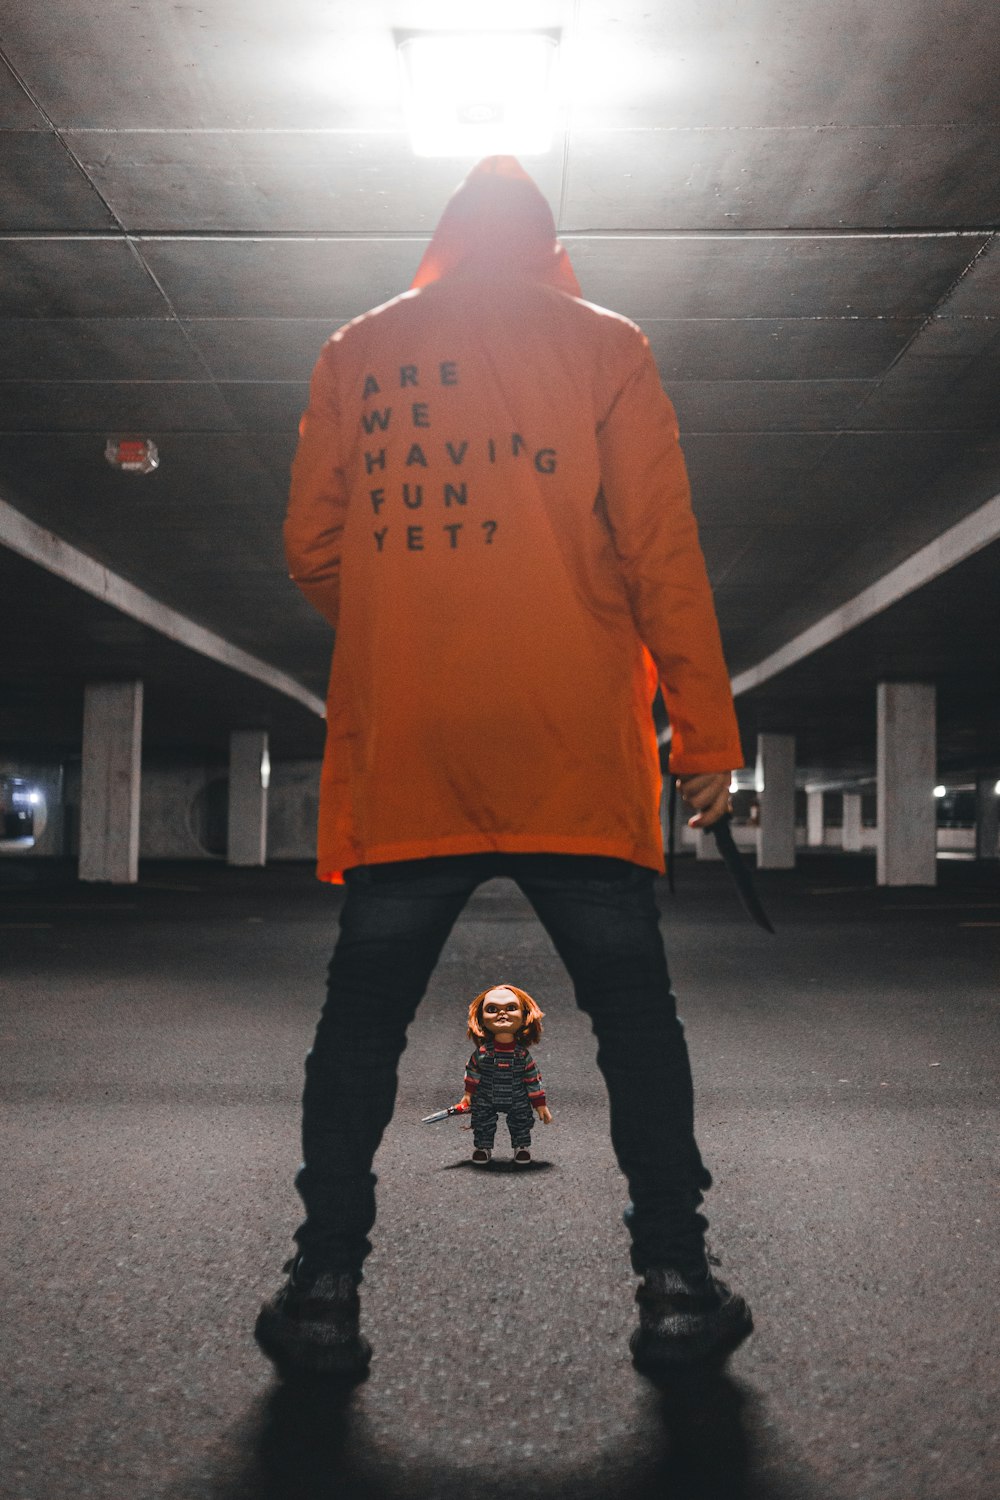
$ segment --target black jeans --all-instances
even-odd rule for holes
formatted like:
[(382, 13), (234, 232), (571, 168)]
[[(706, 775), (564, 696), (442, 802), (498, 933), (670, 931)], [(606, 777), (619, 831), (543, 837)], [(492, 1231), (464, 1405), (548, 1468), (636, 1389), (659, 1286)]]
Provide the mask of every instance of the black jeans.
[(611, 1140), (632, 1197), (624, 1216), (632, 1238), (632, 1265), (640, 1274), (652, 1266), (700, 1267), (706, 1219), (697, 1211), (712, 1180), (701, 1160), (693, 1133), (693, 1092), (688, 1054), (670, 983), (654, 894), (654, 872), (622, 861), (593, 856), (487, 854), (436, 858), (360, 867), (347, 871), (339, 937), (329, 970), (328, 996), (307, 1061), (303, 1108), (303, 1163), (295, 1180), (307, 1213), (295, 1236), (306, 1268), (350, 1271), (359, 1279), (376, 1213), (373, 1159), (395, 1105), (398, 1064), (412, 1019), (452, 927), (477, 885), (497, 875), (515, 880), (546, 929), (574, 984), (577, 1002), (589, 1016), (598, 1042), (597, 1059), (609, 1092)]

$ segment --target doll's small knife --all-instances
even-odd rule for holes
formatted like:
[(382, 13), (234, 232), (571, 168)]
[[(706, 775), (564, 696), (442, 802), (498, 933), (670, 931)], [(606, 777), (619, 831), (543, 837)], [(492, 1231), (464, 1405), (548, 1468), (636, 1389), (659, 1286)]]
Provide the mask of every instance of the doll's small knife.
[(422, 1119), (420, 1123), (430, 1123), (437, 1122), (454, 1115), (469, 1112), (469, 1105), (458, 1104), (436, 1112)]

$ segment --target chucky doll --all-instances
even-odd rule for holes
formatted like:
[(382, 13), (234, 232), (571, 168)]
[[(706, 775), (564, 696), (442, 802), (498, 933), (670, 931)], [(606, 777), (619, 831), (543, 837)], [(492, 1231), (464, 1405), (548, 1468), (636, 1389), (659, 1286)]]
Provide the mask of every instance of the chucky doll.
[(499, 1113), (505, 1113), (516, 1165), (526, 1165), (531, 1161), (530, 1144), (534, 1110), (545, 1125), (551, 1122), (540, 1075), (526, 1045), (537, 1043), (541, 1035), (543, 1013), (529, 994), (514, 986), (500, 985), (480, 993), (469, 1006), (468, 1035), (476, 1044), (466, 1069), (462, 1107), (470, 1107), (474, 1137), (473, 1164), (484, 1165), (490, 1162)]

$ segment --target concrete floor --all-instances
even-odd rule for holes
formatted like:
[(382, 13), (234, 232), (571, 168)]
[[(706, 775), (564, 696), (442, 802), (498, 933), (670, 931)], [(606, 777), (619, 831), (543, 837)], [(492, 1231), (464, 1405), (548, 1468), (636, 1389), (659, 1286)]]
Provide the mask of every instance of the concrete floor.
[[(0, 1034), (3, 1040), (2, 1342), (7, 1391), (0, 1407), (0, 1495), (18, 1500), (403, 1500), (530, 1496), (604, 1500), (995, 1500), (1000, 1491), (997, 1436), (996, 1007), (1000, 957), (1000, 878), (981, 866), (942, 860), (938, 890), (877, 891), (869, 859), (818, 855), (759, 881), (779, 934), (770, 939), (745, 919), (721, 867), (681, 861), (679, 896), (663, 898), (671, 963), (692, 1050), (701, 1148), (717, 1179), (707, 1207), (723, 1272), (752, 1301), (758, 1330), (719, 1378), (663, 1394), (633, 1373), (625, 1347), (634, 1316), (622, 1207), (591, 1036), (550, 946), (514, 887), (498, 881), (480, 891), (454, 933), (410, 1037), (396, 1116), (379, 1157), (381, 1215), (363, 1294), (365, 1325), (376, 1351), (370, 1378), (343, 1408), (327, 1392), (280, 1387), (250, 1337), (259, 1298), (276, 1288), (300, 1206), (294, 1192), (302, 1057), (312, 1031), (340, 897), (298, 866), (239, 873), (212, 865), (147, 865), (138, 888), (87, 888), (11, 859), (0, 864)], [(502, 975), (529, 988), (548, 1013), (539, 1056), (556, 1121), (536, 1131), (537, 1169), (521, 1174), (468, 1170), (469, 1137), (455, 1121), (422, 1127), (419, 1117), (457, 1098), (467, 1049), (462, 1016), (471, 994)]]

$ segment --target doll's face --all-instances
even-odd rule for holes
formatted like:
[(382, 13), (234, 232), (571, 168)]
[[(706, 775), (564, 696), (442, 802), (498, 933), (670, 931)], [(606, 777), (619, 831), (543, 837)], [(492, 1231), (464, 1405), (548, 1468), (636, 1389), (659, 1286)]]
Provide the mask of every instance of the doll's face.
[(481, 1017), (484, 1030), (501, 1039), (513, 1039), (524, 1023), (524, 1005), (510, 989), (501, 986), (490, 990), (484, 998), (481, 1010)]

